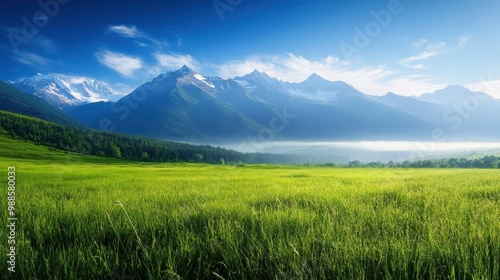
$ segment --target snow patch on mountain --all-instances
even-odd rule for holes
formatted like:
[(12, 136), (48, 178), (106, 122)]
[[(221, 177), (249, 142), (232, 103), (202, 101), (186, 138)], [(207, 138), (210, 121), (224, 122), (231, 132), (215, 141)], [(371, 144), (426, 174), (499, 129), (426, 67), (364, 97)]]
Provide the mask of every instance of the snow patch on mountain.
[(320, 89), (318, 89), (314, 92), (307, 92), (301, 89), (293, 88), (291, 88), (287, 91), (293, 96), (308, 99), (314, 101), (325, 103), (334, 103), (337, 98), (338, 91), (328, 91)]
[(80, 76), (75, 76), (63, 74), (43, 74), (39, 73), (31, 77), (24, 77), (7, 82), (27, 93), (31, 93), (44, 99), (53, 105), (62, 109), (73, 106), (102, 101), (113, 101), (119, 99), (123, 94), (116, 91), (107, 84), (92, 78)]
[(194, 77), (204, 83), (208, 86), (215, 89), (215, 86), (212, 84), (208, 82), (207, 81), (205, 77), (197, 73), (193, 75), (195, 76)]

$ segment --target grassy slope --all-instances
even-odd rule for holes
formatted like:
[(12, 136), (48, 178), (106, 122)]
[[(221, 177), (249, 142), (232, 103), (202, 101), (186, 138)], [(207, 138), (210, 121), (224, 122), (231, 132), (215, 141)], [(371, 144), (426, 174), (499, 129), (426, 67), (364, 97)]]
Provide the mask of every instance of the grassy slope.
[[(451, 170), (339, 169), (308, 167), (256, 166), (241, 167), (186, 164), (140, 164), (100, 158), (86, 157), (50, 151), (43, 147), (7, 139), (0, 135), (0, 170), (14, 164), (17, 170), (18, 236), (18, 279), (111, 279), (115, 271), (124, 271), (137, 279), (216, 278), (220, 275), (226, 279), (268, 279), (311, 278), (370, 279), (469, 278), (500, 279), (500, 180), (497, 170)], [(6, 255), (2, 253), (0, 269), (4, 275)], [(6, 241), (0, 243), (0, 251), (6, 252)], [(1, 195), (0, 204), (6, 206), (6, 195)], [(0, 235), (6, 236), (6, 227), (0, 227)], [(6, 221), (6, 212), (1, 210), (2, 220)]]

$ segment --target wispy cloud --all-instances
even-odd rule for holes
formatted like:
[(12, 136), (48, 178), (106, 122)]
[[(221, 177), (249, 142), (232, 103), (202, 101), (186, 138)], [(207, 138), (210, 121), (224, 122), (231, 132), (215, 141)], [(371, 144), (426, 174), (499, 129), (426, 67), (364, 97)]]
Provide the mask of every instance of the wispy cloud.
[(432, 52), (443, 53), (448, 51), (447, 46), (448, 45), (444, 42), (438, 42), (430, 44), (426, 47), (426, 50)]
[(145, 64), (142, 59), (125, 55), (121, 53), (106, 50), (96, 53), (96, 57), (102, 64), (127, 77), (135, 76), (139, 80), (149, 80), (164, 72), (176, 70), (185, 65), (197, 71), (232, 79), (236, 76), (242, 76), (256, 70), (266, 73), (281, 80), (291, 82), (299, 82), (304, 80), (314, 72), (326, 79), (334, 81), (338, 80), (345, 81), (365, 93), (375, 95), (382, 95), (390, 91), (406, 96), (417, 95), (427, 92), (431, 92), (445, 87), (445, 84), (436, 83), (431, 77), (423, 75), (409, 75), (382, 65), (373, 67), (353, 67), (349, 62), (332, 56), (328, 56), (322, 59), (312, 60), (299, 55), (292, 54), (271, 56), (253, 56), (240, 60), (234, 60), (219, 64), (202, 63), (190, 54), (164, 53), (154, 53), (155, 63)]
[(423, 75), (404, 75), (400, 71), (387, 68), (386, 66), (366, 67), (357, 68), (349, 65), (349, 62), (330, 56), (320, 60), (311, 60), (304, 57), (292, 54), (284, 56), (253, 56), (243, 60), (235, 60), (227, 62), (221, 65), (212, 65), (218, 75), (228, 78), (245, 75), (256, 69), (269, 75), (285, 81), (294, 82), (299, 82), (304, 80), (314, 72), (326, 79), (334, 81), (339, 80), (344, 81), (354, 86), (365, 93), (377, 95), (381, 95), (391, 91), (404, 95), (417, 95), (426, 92), (431, 92), (441, 88), (445, 87), (445, 84), (436, 83), (432, 81), (430, 77)]
[(142, 59), (136, 57), (128, 56), (124, 54), (117, 52), (113, 52), (108, 50), (96, 52), (95, 55), (100, 63), (119, 73), (124, 76), (128, 77), (132, 77), (135, 72), (136, 71), (143, 68), (143, 63)]
[[(419, 54), (404, 58), (399, 60), (399, 64), (408, 68), (415, 69), (422, 69), (427, 68), (425, 64), (420, 61), (422, 61), (448, 52), (447, 45), (445, 42), (438, 42), (432, 43), (427, 45), (425, 50)], [(411, 44), (416, 47), (420, 43), (425, 44), (427, 41), (424, 42), (420, 40)]]
[(143, 42), (138, 41), (134, 41), (138, 46), (143, 47), (147, 47), (150, 45)]
[(108, 26), (107, 31), (110, 32), (114, 32), (124, 37), (131, 38), (143, 38), (147, 36), (139, 30), (136, 26), (132, 25), (133, 26), (117, 25), (110, 25), (112, 26)]
[(426, 51), (417, 55), (408, 57), (400, 60), (399, 63), (404, 66), (409, 68), (416, 69), (422, 69), (426, 68), (424, 64), (422, 63), (415, 63), (415, 62), (427, 59), (431, 57), (439, 55), (440, 54), (436, 52)]
[(470, 39), (470, 36), (462, 36), (458, 38), (459, 42), (457, 46), (458, 47), (463, 47), (467, 44)]
[[(138, 28), (134, 25), (111, 25), (106, 28), (106, 33), (113, 33), (125, 38), (133, 39), (134, 43), (141, 47), (153, 47), (154, 51), (150, 53), (156, 62), (146, 64), (142, 58), (127, 56), (120, 53), (108, 51), (100, 51), (95, 54), (101, 63), (125, 76), (129, 77), (133, 74), (140, 79), (148, 79), (167, 71), (176, 70), (184, 65), (196, 70), (200, 68), (201, 63), (190, 55), (184, 54), (179, 54), (172, 52), (165, 53), (162, 48), (169, 45), (166, 42), (153, 38)], [(177, 34), (177, 46), (181, 47), (183, 43), (181, 37)]]
[[(158, 48), (151, 54), (156, 61), (147, 65), (141, 59), (107, 51), (98, 53), (98, 58), (100, 62), (125, 76), (130, 76), (134, 74), (142, 79), (149, 79), (161, 73), (178, 69), (184, 65), (196, 70), (206, 72), (226, 78), (245, 75), (256, 69), (282, 80), (292, 82), (301, 82), (314, 72), (329, 80), (341, 80), (353, 85), (365, 93), (380, 95), (391, 91), (405, 95), (419, 94), (436, 90), (445, 86), (431, 81), (431, 77), (423, 75), (405, 75), (396, 69), (391, 69), (383, 65), (371, 67), (354, 67), (348, 61), (332, 56), (328, 56), (323, 59), (311, 60), (299, 55), (292, 54), (268, 56), (262, 55), (252, 56), (239, 60), (233, 60), (218, 64), (202, 63), (190, 54), (182, 54), (171, 52), (165, 52)], [(418, 62), (446, 52), (446, 43), (440, 42), (430, 44), (425, 38), (412, 43), (416, 47), (425, 47), (422, 53), (402, 60), (405, 64), (424, 68), (423, 64)], [(158, 44), (158, 41), (150, 37), (134, 25), (112, 25), (107, 28), (108, 32), (117, 34), (123, 37), (134, 39), (135, 43), (143, 47)], [(177, 46), (182, 46), (182, 39), (177, 35)]]
[[(25, 38), (22, 29), (19, 27), (14, 27), (4, 26), (0, 25), (0, 31), (4, 31), (6, 35), (9, 39), (12, 34), (18, 35), (17, 36), (24, 39), (14, 40), (14, 42), (18, 42), (19, 45), (15, 47), (11, 46), (15, 52), (19, 51), (24, 46), (28, 46), (32, 49), (35, 48), (42, 51), (50, 52), (54, 52), (56, 49), (56, 45), (53, 40), (50, 39), (43, 35), (39, 32), (32, 38)], [(39, 16), (43, 18), (43, 15)]]
[(171, 53), (171, 54), (156, 53), (154, 55), (160, 67), (167, 70), (174, 70), (178, 69), (184, 65), (185, 65), (195, 70), (199, 68), (200, 64), (197, 60), (190, 55), (175, 54)]
[(425, 46), (425, 50), (418, 54), (404, 58), (398, 60), (399, 64), (407, 68), (414, 69), (424, 69), (428, 67), (423, 63), (424, 60), (447, 53), (454, 49), (464, 47), (468, 42), (471, 36), (462, 36), (458, 38), (458, 43), (449, 45), (445, 42), (441, 42), (429, 43), (427, 39), (420, 39), (411, 43), (412, 48), (421, 48)]
[[(168, 45), (167, 43), (153, 38), (149, 36), (144, 32), (140, 30), (134, 25), (127, 26), (125, 25), (109, 25), (106, 30), (109, 33), (115, 33), (123, 37), (127, 38), (138, 39), (142, 39), (147, 41), (151, 43), (160, 50), (164, 46)], [(135, 43), (142, 47), (148, 46), (150, 45), (135, 39)]]
[(482, 78), (480, 82), (469, 84), (464, 86), (471, 90), (476, 91), (480, 91), (489, 94), (495, 98), (500, 99), (500, 79), (499, 79), (491, 76), (486, 79)]
[(177, 45), (178, 47), (182, 47), (183, 43), (183, 42), (182, 38), (178, 35), (176, 35), (177, 39)]
[[(55, 62), (45, 56), (48, 53), (52, 55), (57, 51), (57, 47), (53, 40), (52, 40), (39, 33), (32, 38), (24, 38), (21, 27), (12, 27), (0, 25), (0, 31), (3, 31), (7, 37), (12, 36), (18, 36), (25, 39), (17, 41), (17, 45), (11, 41), (10, 44), (0, 46), (0, 50), (7, 52), (11, 58), (19, 63), (37, 68), (41, 66), (47, 66)], [(39, 16), (43, 18), (43, 15)]]
[(424, 39), (420, 39), (411, 43), (412, 47), (417, 48), (421, 47), (427, 43), (427, 39), (423, 38)]
[(56, 45), (53, 40), (50, 39), (42, 35), (38, 35), (37, 37), (33, 39), (35, 44), (42, 48), (43, 48), (44, 51), (49, 52), (55, 52), (57, 48), (56, 49)]
[(44, 66), (49, 64), (50, 63), (49, 59), (37, 54), (30, 52), (28, 52), (20, 51), (16, 53), (18, 62), (19, 62), (26, 65), (37, 66)]

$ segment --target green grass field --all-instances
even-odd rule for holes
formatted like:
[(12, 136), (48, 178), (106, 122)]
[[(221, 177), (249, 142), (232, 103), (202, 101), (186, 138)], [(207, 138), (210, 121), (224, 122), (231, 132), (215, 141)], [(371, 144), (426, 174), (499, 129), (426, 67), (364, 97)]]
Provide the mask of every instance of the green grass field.
[(7, 272), (7, 227), (0, 227), (1, 273), (7, 279), (123, 279), (123, 274), (139, 279), (500, 279), (500, 175), (498, 170), (420, 169), (352, 169), (261, 165), (251, 166), (231, 166), (191, 164), (142, 164), (68, 154), (6, 138), (0, 140), (0, 175), (3, 187), (1, 200), (3, 221), (7, 224), (7, 199), (6, 194), (7, 166), (16, 166), (16, 204), (18, 217), (16, 239), (16, 273)]

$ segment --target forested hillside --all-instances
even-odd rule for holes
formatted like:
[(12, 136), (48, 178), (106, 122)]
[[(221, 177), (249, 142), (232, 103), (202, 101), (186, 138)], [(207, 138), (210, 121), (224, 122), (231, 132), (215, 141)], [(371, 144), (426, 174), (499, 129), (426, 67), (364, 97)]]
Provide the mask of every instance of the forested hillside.
[(0, 110), (3, 110), (30, 116), (67, 126), (82, 128), (86, 127), (85, 126), (64, 114), (62, 111), (54, 107), (39, 97), (19, 90), (11, 85), (0, 81)]
[(57, 149), (91, 155), (111, 157), (137, 161), (168, 162), (193, 162), (216, 163), (284, 163), (294, 161), (294, 157), (289, 155), (256, 153), (250, 154), (206, 145), (200, 146), (182, 143), (172, 142), (119, 134), (102, 132), (86, 129), (79, 129), (67, 127), (33, 118), (22, 116), (0, 111), (0, 126), (10, 137), (24, 139), (40, 145), (51, 147)]

